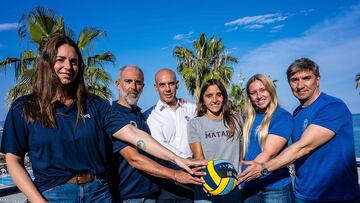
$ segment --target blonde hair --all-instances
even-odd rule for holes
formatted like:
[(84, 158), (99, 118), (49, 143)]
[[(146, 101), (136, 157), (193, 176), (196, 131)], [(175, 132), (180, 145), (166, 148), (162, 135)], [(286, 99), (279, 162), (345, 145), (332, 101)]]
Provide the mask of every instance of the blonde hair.
[(244, 114), (245, 120), (243, 130), (243, 150), (242, 157), (243, 159), (248, 149), (249, 141), (250, 131), (253, 126), (255, 115), (258, 111), (257, 107), (253, 105), (250, 99), (249, 94), (249, 88), (250, 84), (256, 81), (260, 81), (264, 85), (265, 89), (269, 92), (271, 100), (266, 110), (265, 114), (266, 114), (260, 125), (259, 131), (257, 134), (260, 146), (263, 151), (263, 146), (267, 137), (270, 123), (272, 117), (278, 105), (278, 99), (273, 81), (267, 76), (263, 74), (256, 74), (249, 79), (246, 85), (246, 91), (247, 95), (245, 101)]

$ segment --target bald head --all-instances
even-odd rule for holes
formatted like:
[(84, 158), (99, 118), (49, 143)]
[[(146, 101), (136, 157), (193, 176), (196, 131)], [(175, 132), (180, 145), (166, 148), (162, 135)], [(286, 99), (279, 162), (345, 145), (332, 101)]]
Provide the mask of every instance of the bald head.
[(155, 82), (154, 86), (159, 95), (161, 101), (167, 104), (171, 107), (176, 107), (177, 101), (176, 97), (176, 93), (178, 86), (178, 82), (176, 79), (176, 75), (174, 71), (170, 69), (164, 68), (158, 71), (155, 75)]
[(160, 69), (160, 70), (156, 72), (155, 77), (155, 83), (158, 83), (159, 78), (163, 76), (164, 75), (171, 77), (176, 81), (176, 75), (174, 71), (170, 69), (166, 68), (164, 68)]

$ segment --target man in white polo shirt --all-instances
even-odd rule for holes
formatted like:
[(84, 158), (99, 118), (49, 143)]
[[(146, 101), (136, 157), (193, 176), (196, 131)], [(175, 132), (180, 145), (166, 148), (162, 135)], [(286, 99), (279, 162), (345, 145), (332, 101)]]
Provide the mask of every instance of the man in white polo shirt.
[[(181, 104), (176, 96), (176, 94), (179, 84), (174, 71), (165, 68), (158, 71), (155, 75), (155, 82), (154, 86), (159, 95), (160, 99), (156, 105), (147, 110), (145, 114), (147, 117), (147, 123), (150, 129), (152, 137), (164, 146), (176, 154), (185, 158), (192, 157), (192, 153), (189, 146), (187, 134), (187, 122), (191, 119), (196, 116), (196, 105), (189, 103)], [(157, 202), (163, 203), (172, 202), (193, 202), (193, 192), (186, 187), (176, 185), (171, 182), (161, 180), (160, 186), (161, 188), (161, 193)], [(169, 163), (162, 163), (169, 167), (176, 168), (176, 166)]]

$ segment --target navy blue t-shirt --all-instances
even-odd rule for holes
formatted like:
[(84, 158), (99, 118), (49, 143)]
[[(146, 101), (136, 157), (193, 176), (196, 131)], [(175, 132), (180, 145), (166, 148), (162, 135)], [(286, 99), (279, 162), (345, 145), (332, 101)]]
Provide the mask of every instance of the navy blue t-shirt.
[[(291, 178), (290, 178), (288, 169), (286, 167), (275, 171), (264, 177), (261, 177), (252, 181), (244, 183), (244, 187), (247, 187), (259, 189), (280, 189), (287, 185), (291, 183)], [(287, 140), (289, 139), (292, 133), (293, 129), (293, 119), (290, 113), (280, 107), (277, 107), (271, 119), (268, 131), (269, 136), (277, 135)], [(257, 133), (260, 129), (260, 125), (266, 114), (256, 114), (249, 136), (249, 144), (247, 152), (244, 158), (247, 162), (255, 159), (262, 151), (259, 142)], [(285, 145), (280, 151), (279, 153), (285, 149), (287, 145)], [(243, 171), (248, 167), (243, 165)]]
[(322, 93), (313, 103), (306, 107), (299, 106), (293, 113), (294, 119), (294, 131), (292, 137), (294, 142), (298, 141), (301, 137), (303, 133), (309, 125), (317, 125), (328, 129), (335, 133), (335, 136), (327, 142), (320, 146), (309, 154), (296, 161), (295, 196), (300, 199), (315, 201), (337, 201), (352, 200), (359, 196), (359, 191), (357, 171), (354, 147), (354, 139), (351, 113), (343, 101), (334, 97)]
[[(117, 156), (119, 160), (118, 173), (118, 177), (120, 198), (123, 199), (139, 198), (153, 194), (159, 190), (159, 187), (154, 183), (154, 179), (149, 175), (142, 172), (132, 167), (122, 155), (118, 152), (131, 144), (124, 142), (113, 137), (113, 151)], [(134, 110), (121, 105), (115, 100), (112, 105), (112, 117), (116, 117), (123, 122), (122, 126), (126, 126), (127, 124), (131, 124), (139, 129), (144, 131), (150, 134), (150, 130), (142, 113), (140, 108), (138, 107)], [(151, 156), (140, 150), (139, 149), (139, 153), (140, 153), (146, 156)]]
[(35, 178), (34, 183), (41, 192), (64, 183), (77, 174), (84, 173), (88, 173), (100, 175), (107, 173), (107, 163), (111, 150), (105, 146), (111, 144), (111, 140), (105, 134), (106, 115), (110, 110), (110, 106), (109, 102), (94, 95), (89, 95), (85, 105), (85, 114), (80, 116), (84, 119), (80, 119), (77, 123), (77, 111), (76, 104), (74, 101), (69, 107), (59, 102), (54, 102), (56, 124), (57, 128), (46, 128), (37, 121), (30, 123), (25, 119), (24, 107), (24, 103), (30, 96), (23, 96), (16, 100), (11, 107), (6, 118), (4, 128), (1, 146), (1, 153), (12, 153), (16, 155), (23, 156), (28, 152), (29, 157), (32, 164), (33, 174)]

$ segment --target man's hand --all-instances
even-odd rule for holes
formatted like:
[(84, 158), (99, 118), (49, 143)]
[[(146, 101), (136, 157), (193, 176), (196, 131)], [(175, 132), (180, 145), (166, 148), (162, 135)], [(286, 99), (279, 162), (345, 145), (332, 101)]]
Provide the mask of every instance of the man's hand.
[(187, 103), (187, 100), (183, 98), (179, 98), (179, 102), (182, 106), (183, 105)]
[[(179, 170), (175, 172), (174, 179), (175, 183), (190, 184), (202, 185), (205, 182), (198, 177), (196, 177), (184, 171)], [(199, 176), (200, 176), (207, 173), (205, 173), (200, 171), (196, 171), (194, 175)], [(200, 170), (200, 168), (204, 168), (202, 167), (198, 167), (195, 169)], [(193, 170), (196, 168), (192, 169)]]
[(238, 178), (238, 183), (245, 182), (247, 182), (255, 179), (261, 176), (261, 165), (258, 163), (254, 161), (242, 161), (242, 163), (248, 166), (245, 171), (238, 175), (237, 180)]

